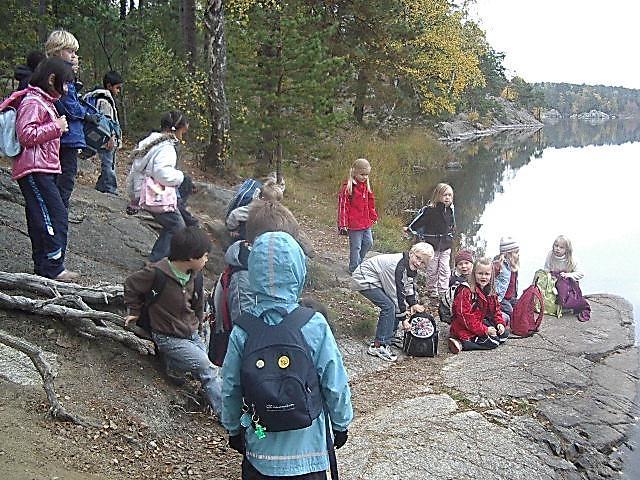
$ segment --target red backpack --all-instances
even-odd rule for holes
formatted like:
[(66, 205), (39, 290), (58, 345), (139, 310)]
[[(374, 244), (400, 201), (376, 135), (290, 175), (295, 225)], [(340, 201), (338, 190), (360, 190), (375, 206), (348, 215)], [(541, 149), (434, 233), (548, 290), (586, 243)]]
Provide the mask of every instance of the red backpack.
[(537, 286), (533, 284), (523, 291), (521, 298), (518, 301), (513, 310), (510, 327), (513, 334), (522, 337), (527, 337), (532, 335), (539, 330), (544, 314), (543, 301), (542, 294)]

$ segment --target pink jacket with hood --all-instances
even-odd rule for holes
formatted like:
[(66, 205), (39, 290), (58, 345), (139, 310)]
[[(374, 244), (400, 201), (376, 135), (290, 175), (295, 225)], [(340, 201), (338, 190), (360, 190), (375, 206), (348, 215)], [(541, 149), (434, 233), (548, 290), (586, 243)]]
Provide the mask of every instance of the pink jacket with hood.
[(12, 107), (17, 109), (16, 128), (17, 139), (23, 148), (19, 155), (13, 158), (12, 179), (17, 180), (31, 173), (61, 174), (61, 168), (59, 158), (60, 139), (62, 132), (59, 126), (55, 123), (57, 116), (53, 103), (58, 97), (51, 96), (38, 87), (30, 86), (25, 90), (16, 92), (0, 105), (0, 111), (7, 107)]

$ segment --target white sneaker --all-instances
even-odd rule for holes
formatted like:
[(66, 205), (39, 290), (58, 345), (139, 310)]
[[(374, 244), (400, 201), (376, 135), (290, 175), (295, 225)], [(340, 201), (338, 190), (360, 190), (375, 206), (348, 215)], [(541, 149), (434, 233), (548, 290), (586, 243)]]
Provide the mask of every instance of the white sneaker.
[(382, 345), (376, 348), (374, 344), (371, 344), (368, 349), (367, 352), (369, 355), (376, 356), (384, 360), (392, 362), (397, 360), (397, 355), (393, 354), (388, 346)]
[(462, 350), (462, 345), (460, 341), (458, 339), (450, 337), (448, 340), (448, 347), (450, 352), (454, 354), (459, 354)]

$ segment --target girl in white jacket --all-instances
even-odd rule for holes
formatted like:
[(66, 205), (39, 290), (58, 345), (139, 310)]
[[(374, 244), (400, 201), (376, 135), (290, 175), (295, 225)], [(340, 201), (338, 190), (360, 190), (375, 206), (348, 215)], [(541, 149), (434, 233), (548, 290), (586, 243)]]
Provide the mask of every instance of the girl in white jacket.
[[(131, 154), (133, 161), (130, 173), (127, 180), (127, 188), (132, 206), (138, 206), (142, 187), (145, 176), (149, 176), (162, 185), (178, 188), (184, 180), (184, 173), (176, 168), (177, 160), (176, 144), (181, 141), (188, 130), (189, 126), (188, 120), (185, 115), (178, 111), (171, 111), (164, 114), (161, 118), (161, 132), (153, 132), (139, 143), (135, 150)], [(163, 227), (153, 247), (148, 261), (156, 262), (168, 255), (172, 236), (178, 231), (185, 227), (185, 222), (176, 204), (173, 211), (159, 213), (151, 212), (155, 220)]]

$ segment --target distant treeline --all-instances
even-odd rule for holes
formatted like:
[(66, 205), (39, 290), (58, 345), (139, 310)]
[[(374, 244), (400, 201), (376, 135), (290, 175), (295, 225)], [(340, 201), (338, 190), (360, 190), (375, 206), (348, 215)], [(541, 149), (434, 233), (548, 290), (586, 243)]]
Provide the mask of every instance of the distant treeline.
[(555, 83), (545, 82), (533, 84), (533, 90), (543, 98), (543, 107), (557, 109), (564, 117), (592, 110), (598, 110), (619, 117), (640, 117), (640, 90), (599, 85), (581, 85), (565, 83)]

